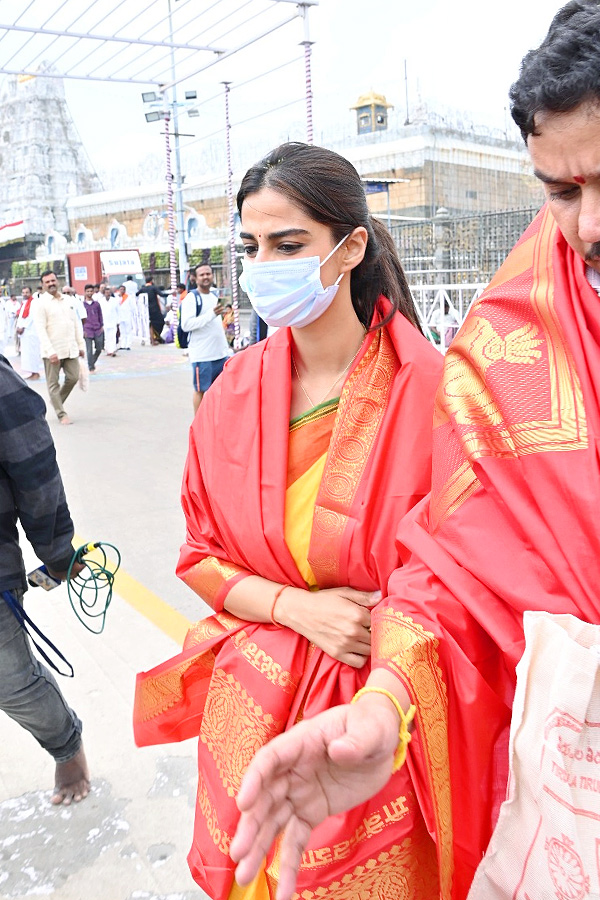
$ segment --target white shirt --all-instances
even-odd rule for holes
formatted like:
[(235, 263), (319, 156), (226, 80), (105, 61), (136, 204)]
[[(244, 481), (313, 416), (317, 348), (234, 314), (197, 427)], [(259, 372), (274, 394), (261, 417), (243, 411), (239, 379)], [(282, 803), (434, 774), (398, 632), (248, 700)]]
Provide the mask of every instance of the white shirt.
[(201, 362), (221, 359), (230, 355), (230, 351), (220, 315), (215, 315), (214, 310), (219, 301), (216, 295), (211, 291), (207, 293), (198, 292), (202, 305), (200, 315), (196, 315), (196, 294), (191, 290), (184, 298), (181, 305), (181, 326), (184, 331), (189, 332), (188, 353), (190, 362)]
[(80, 351), (85, 351), (85, 346), (81, 322), (68, 297), (62, 294), (55, 298), (47, 292), (39, 294), (36, 302), (32, 306), (35, 325), (40, 341), (42, 357), (46, 358), (55, 355), (60, 359), (71, 358), (77, 358)]
[(108, 296), (102, 295), (99, 300), (102, 311), (104, 326), (109, 329), (116, 328), (119, 321), (119, 301), (114, 295)]
[(586, 276), (589, 283), (600, 296), (600, 274), (594, 269), (589, 266), (586, 266)]

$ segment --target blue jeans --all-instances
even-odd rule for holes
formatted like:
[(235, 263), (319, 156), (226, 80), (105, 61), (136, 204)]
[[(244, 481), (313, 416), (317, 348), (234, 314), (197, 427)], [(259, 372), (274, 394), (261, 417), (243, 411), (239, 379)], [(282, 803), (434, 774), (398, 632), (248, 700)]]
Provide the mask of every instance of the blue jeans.
[[(0, 595), (0, 709), (33, 735), (40, 745), (59, 763), (66, 762), (77, 754), (81, 746), (82, 723), (66, 703), (52, 674), (32, 653), (28, 637), (3, 598)], [(13, 591), (13, 596), (22, 602), (21, 591)]]
[(91, 372), (95, 369), (95, 365), (104, 347), (104, 331), (99, 334), (91, 337), (85, 337), (86, 351), (87, 355), (88, 367)]

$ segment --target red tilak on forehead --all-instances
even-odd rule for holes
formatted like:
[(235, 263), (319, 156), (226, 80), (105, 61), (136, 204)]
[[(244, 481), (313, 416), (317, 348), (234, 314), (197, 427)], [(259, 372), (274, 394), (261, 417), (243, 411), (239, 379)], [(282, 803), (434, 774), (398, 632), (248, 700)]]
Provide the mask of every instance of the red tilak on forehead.
[(574, 181), (578, 184), (582, 185), (586, 183), (584, 177), (582, 176), (573, 176)]

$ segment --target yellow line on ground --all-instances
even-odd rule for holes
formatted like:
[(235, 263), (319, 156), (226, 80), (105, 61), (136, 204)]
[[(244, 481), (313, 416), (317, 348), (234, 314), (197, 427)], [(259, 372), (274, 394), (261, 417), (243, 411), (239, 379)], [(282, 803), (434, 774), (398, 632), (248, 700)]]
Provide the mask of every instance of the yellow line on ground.
[[(114, 588), (117, 594), (164, 633), (181, 645), (191, 624), (189, 620), (154, 593), (121, 568), (115, 573)], [(83, 545), (85, 541), (81, 536), (75, 535), (73, 541), (76, 547)], [(98, 559), (98, 551), (88, 554), (92, 559)], [(114, 571), (114, 565), (109, 563), (109, 568)]]

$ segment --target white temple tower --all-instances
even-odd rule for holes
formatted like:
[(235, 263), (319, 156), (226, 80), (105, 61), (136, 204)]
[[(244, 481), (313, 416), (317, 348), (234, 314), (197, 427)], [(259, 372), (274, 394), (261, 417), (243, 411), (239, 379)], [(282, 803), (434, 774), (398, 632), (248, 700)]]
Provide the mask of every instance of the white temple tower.
[[(86, 154), (67, 107), (62, 78), (44, 76), (53, 69), (42, 63), (39, 76), (9, 76), (0, 86), (0, 258), (23, 258), (32, 255), (31, 250), (50, 231), (68, 234), (66, 203), (69, 195), (93, 192), (102, 188)], [(11, 238), (12, 246), (2, 246), (2, 226), (23, 222), (21, 240), (14, 244), (18, 230)]]

